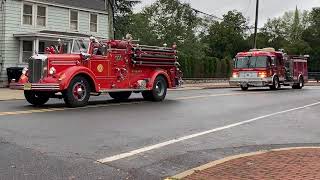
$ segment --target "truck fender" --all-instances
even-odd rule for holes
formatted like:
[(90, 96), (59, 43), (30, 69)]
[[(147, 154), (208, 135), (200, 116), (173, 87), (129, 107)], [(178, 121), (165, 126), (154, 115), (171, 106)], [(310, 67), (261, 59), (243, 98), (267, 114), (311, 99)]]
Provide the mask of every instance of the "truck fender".
[(166, 71), (162, 70), (157, 70), (153, 72), (150, 80), (149, 85), (151, 87), (153, 87), (155, 79), (160, 75), (164, 76), (167, 82), (168, 86), (168, 88), (172, 88), (172, 84), (169, 76)]
[(60, 77), (64, 77), (64, 79), (61, 79), (61, 80), (60, 84), (63, 90), (67, 89), (69, 85), (73, 78), (77, 76), (78, 75), (83, 75), (91, 79), (87, 79), (91, 81), (90, 84), (95, 86), (90, 88), (94, 88), (96, 92), (99, 92), (100, 90), (98, 85), (97, 82), (96, 84), (97, 80), (93, 72), (89, 69), (85, 67), (77, 66), (73, 66), (75, 67), (71, 67), (64, 71), (60, 73)]

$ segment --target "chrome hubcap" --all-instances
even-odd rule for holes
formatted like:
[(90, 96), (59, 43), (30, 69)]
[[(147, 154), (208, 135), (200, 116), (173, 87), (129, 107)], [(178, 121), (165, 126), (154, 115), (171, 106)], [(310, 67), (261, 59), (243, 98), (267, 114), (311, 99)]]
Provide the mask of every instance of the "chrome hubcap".
[(275, 85), (278, 90), (279, 87), (279, 81), (277, 80), (275, 80)]
[(73, 88), (73, 95), (75, 99), (79, 101), (83, 101), (85, 99), (86, 95), (87, 94), (86, 89), (83, 83), (79, 82), (75, 84)]
[(160, 81), (158, 82), (157, 83), (155, 89), (156, 92), (158, 96), (162, 96), (164, 94), (164, 90), (163, 85)]

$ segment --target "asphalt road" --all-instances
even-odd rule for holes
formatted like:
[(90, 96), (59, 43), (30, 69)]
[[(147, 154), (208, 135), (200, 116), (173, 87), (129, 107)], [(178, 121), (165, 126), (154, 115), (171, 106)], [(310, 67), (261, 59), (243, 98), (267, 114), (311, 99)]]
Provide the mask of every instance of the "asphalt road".
[(0, 180), (15, 179), (31, 180), (54, 179), (139, 179), (147, 180), (161, 179), (227, 156), (255, 151), (275, 148), (299, 146), (318, 146), (320, 133), (320, 87), (307, 87), (302, 90), (287, 89), (276, 91), (261, 89), (244, 92), (234, 89), (170, 91), (167, 100), (161, 103), (144, 102), (138, 94), (133, 96), (130, 101), (121, 103), (110, 100), (108, 96), (96, 97), (92, 98), (91, 105), (85, 108), (66, 109), (61, 100), (52, 100), (47, 106), (40, 108), (31, 107), (25, 101), (0, 101)]

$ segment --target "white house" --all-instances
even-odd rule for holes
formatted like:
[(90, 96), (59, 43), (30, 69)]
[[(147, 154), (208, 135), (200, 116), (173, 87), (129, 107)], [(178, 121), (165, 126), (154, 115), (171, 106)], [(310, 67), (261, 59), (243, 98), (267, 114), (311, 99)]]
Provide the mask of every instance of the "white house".
[(36, 53), (44, 53), (46, 47), (57, 44), (59, 38), (65, 45), (65, 51), (70, 50), (71, 40), (77, 37), (95, 36), (103, 38), (110, 38), (110, 23), (109, 19), (113, 17), (108, 15), (109, 10), (108, 5), (109, 0), (0, 0), (0, 73), (0, 86), (7, 85), (7, 80), (6, 69), (9, 67), (23, 67), (27, 65), (26, 61), (28, 57)]

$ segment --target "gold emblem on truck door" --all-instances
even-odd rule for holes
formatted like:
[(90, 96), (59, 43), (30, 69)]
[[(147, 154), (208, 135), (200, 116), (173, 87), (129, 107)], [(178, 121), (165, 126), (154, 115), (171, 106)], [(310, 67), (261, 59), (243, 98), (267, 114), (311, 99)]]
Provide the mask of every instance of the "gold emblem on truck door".
[(100, 63), (97, 67), (97, 71), (100, 73), (102, 73), (104, 69), (104, 66), (101, 64)]

